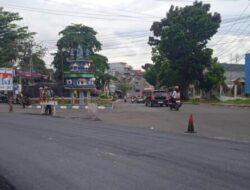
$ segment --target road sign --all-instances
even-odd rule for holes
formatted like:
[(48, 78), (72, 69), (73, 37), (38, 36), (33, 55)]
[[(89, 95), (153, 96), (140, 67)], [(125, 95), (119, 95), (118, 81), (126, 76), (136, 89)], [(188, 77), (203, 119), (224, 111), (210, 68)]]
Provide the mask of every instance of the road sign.
[(0, 68), (0, 91), (12, 91), (13, 89), (13, 82), (14, 70), (6, 68)]

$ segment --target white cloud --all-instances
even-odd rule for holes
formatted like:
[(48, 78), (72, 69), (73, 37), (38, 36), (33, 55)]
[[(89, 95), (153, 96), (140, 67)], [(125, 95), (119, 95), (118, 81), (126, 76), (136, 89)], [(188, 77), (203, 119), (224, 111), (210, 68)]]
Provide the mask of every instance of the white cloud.
[[(98, 33), (97, 37), (103, 45), (103, 49), (100, 53), (108, 57), (110, 62), (119, 61), (125, 61), (132, 65), (136, 68), (140, 68), (143, 63), (150, 62), (151, 50), (147, 43), (149, 31), (153, 21), (159, 20), (164, 17), (171, 4), (179, 6), (184, 6), (193, 2), (185, 1), (169, 1), (145, 0), (141, 1), (135, 0), (92, 0), (91, 2), (88, 0), (39, 0), (9, 0), (8, 2), (0, 0), (0, 4), (8, 10), (21, 13), (20, 14), (24, 19), (21, 24), (29, 26), (30, 30), (37, 32), (36, 41), (42, 41), (52, 52), (56, 50), (56, 42), (59, 38), (58, 33), (72, 23), (81, 23), (94, 28)], [(220, 49), (229, 48), (226, 52), (219, 57), (221, 61), (226, 61), (231, 54), (243, 54), (250, 48), (249, 39), (250, 27), (246, 27), (250, 20), (245, 19), (242, 23), (236, 24), (230, 29), (233, 22), (227, 25), (224, 24), (215, 37), (211, 40), (210, 44), (219, 44), (215, 46), (215, 55), (220, 55)], [(236, 17), (240, 15), (249, 2), (248, 0), (228, 1), (211, 0), (211, 11), (221, 13), (223, 20), (232, 17)], [(53, 57), (47, 54), (45, 59), (49, 66)], [(27, 10), (27, 7), (35, 8), (39, 11), (33, 10)], [(250, 11), (250, 6), (245, 12), (243, 16)], [(232, 39), (236, 39), (234, 43), (230, 43)], [(57, 12), (51, 13), (51, 10), (57, 10)], [(132, 33), (136, 31), (142, 31), (137, 33)], [(41, 9), (45, 9), (43, 14)], [(244, 32), (240, 34), (241, 30)]]

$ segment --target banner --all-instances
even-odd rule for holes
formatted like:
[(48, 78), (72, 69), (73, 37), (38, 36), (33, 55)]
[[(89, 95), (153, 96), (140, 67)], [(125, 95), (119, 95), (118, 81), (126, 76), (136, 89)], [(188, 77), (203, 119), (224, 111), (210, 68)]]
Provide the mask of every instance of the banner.
[(11, 69), (4, 68), (0, 68), (0, 91), (12, 91), (13, 89), (13, 79), (14, 71)]
[(15, 76), (19, 77), (30, 78), (44, 78), (42, 79), (47, 80), (50, 78), (46, 75), (44, 75), (37, 72), (32, 72), (32, 73), (24, 71), (18, 70), (15, 71)]

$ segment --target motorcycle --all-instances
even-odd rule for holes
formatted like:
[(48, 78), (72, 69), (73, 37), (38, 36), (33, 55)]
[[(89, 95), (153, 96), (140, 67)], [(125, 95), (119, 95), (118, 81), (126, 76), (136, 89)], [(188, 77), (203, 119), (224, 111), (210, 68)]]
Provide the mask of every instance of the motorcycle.
[(132, 104), (135, 103), (136, 99), (137, 98), (133, 97), (132, 96), (131, 101)]
[(182, 105), (182, 102), (179, 100), (170, 100), (169, 105), (170, 110), (175, 109), (177, 112)]

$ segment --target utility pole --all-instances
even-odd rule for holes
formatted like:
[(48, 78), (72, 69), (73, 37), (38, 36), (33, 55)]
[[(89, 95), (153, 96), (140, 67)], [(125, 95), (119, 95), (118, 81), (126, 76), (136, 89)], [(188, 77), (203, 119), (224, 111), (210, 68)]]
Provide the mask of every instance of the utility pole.
[(31, 78), (30, 83), (33, 83), (33, 78), (32, 74), (33, 68), (32, 52), (32, 44), (30, 41), (29, 46), (29, 54), (30, 60), (29, 58), (30, 70), (30, 74)]
[(229, 66), (230, 70), (229, 73), (230, 71), (230, 84), (232, 84), (232, 70), (233, 56), (231, 52), (230, 57), (230, 68)]
[(61, 54), (60, 52), (61, 58), (61, 68), (62, 80), (62, 84), (64, 84), (64, 71), (63, 58), (63, 49), (60, 50)]

